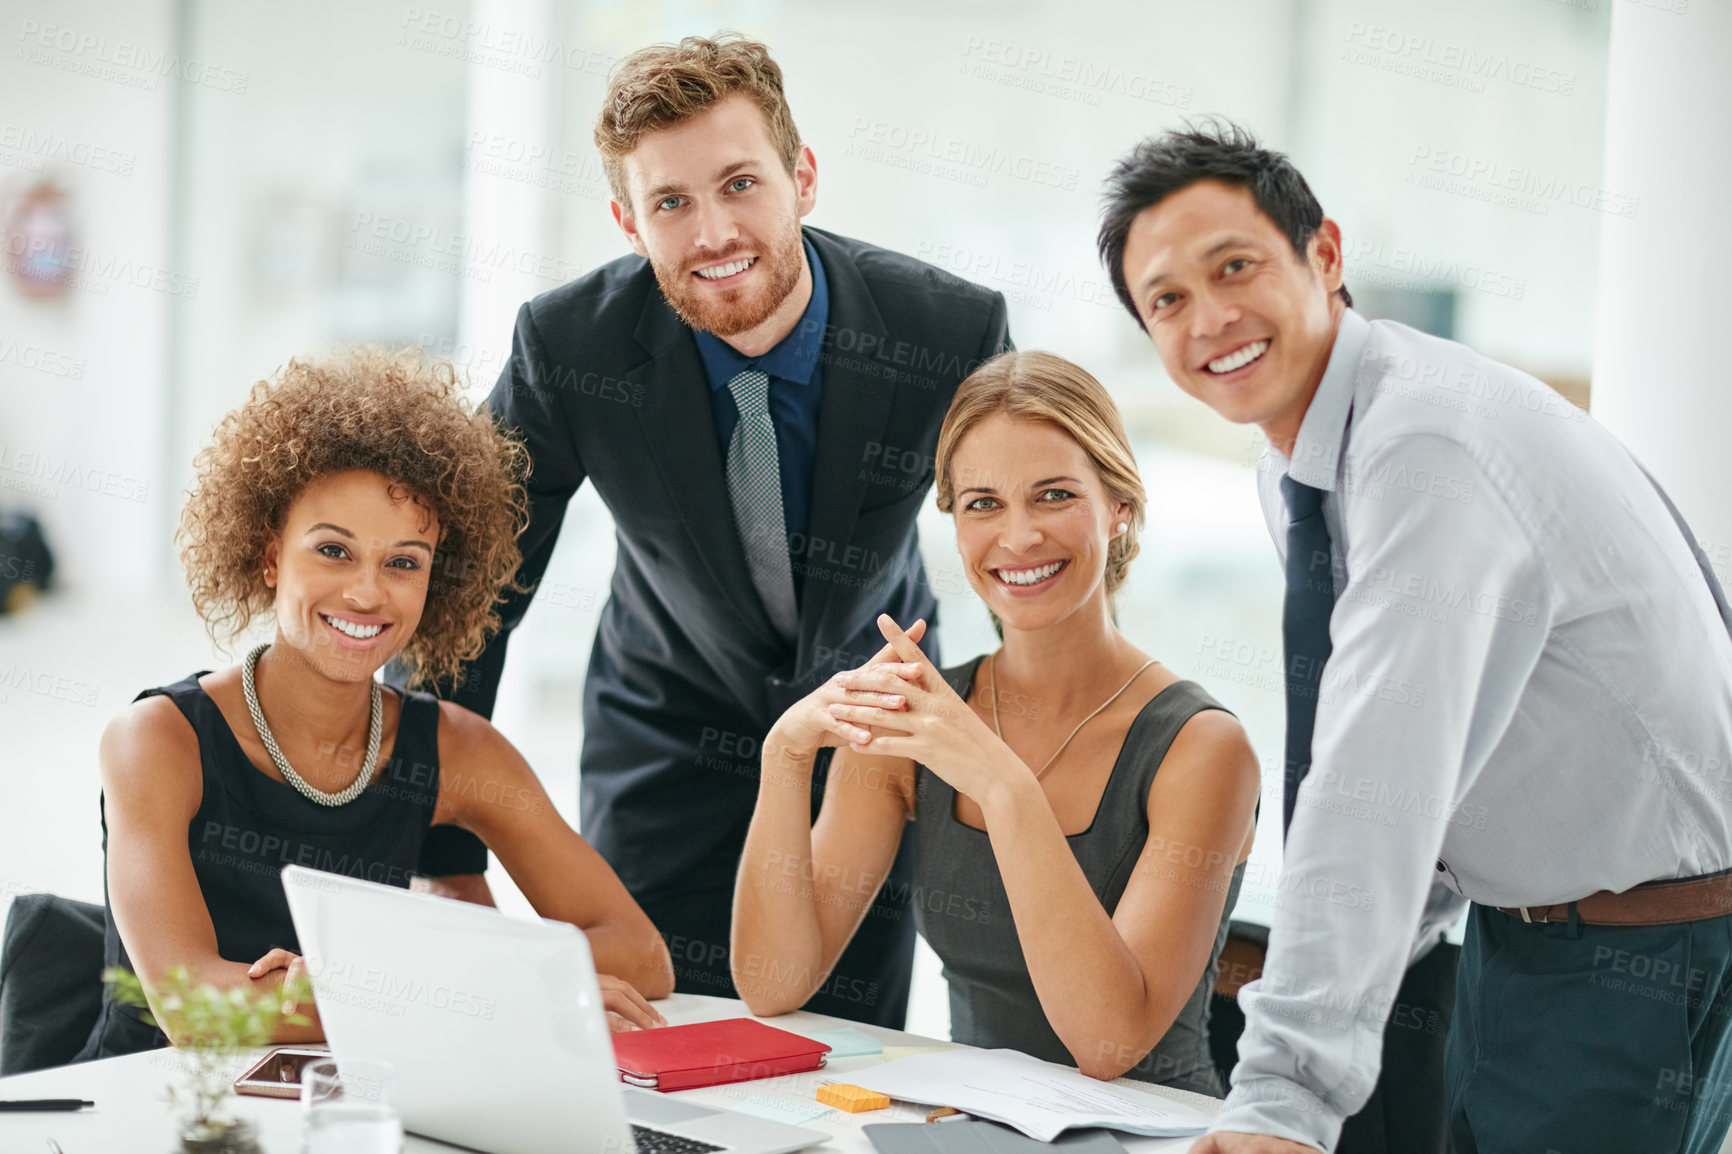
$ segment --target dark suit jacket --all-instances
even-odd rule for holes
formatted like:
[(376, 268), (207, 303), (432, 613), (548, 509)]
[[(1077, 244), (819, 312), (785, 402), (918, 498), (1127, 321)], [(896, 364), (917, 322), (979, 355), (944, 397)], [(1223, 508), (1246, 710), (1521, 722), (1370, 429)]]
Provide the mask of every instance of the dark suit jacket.
[[(733, 518), (707, 378), (691, 332), (667, 305), (646, 259), (618, 259), (525, 305), (518, 315), (512, 354), (488, 403), (525, 441), (534, 461), (521, 578), (533, 586), (544, 574), (569, 499), (587, 477), (616, 521), (619, 557), (593, 649), (585, 693), (581, 799), (582, 831), (639, 897), (700, 886), (729, 890), (757, 790), (758, 744), (778, 715), (837, 669), (854, 667), (882, 646), (875, 615), (933, 619), (935, 602), (919, 556), (914, 517), (929, 493), (937, 434), (957, 384), (980, 363), (1010, 346), (1003, 297), (903, 255), (814, 229), (805, 229), (829, 277), (830, 306), (820, 365), (823, 388), (809, 534), (792, 542), (800, 605), (798, 636), (792, 649), (776, 635), (754, 590)], [(502, 608), (503, 626), (454, 698), (490, 715), (509, 637), (530, 603), (530, 595), (513, 595)], [(469, 835), (442, 829), (422, 861), (428, 874), (480, 872), (486, 858)]]

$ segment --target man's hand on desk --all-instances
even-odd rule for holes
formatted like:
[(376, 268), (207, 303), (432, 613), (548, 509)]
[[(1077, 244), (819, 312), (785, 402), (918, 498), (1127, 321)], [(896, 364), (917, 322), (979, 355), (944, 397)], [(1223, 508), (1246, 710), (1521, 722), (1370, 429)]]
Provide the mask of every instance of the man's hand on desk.
[(1190, 1154), (1315, 1154), (1319, 1147), (1266, 1135), (1222, 1131), (1202, 1137), (1192, 1146)]
[(431, 877), (415, 876), (411, 882), (411, 891), (419, 893), (428, 893), (433, 895), (490, 907), (496, 905), (484, 874), (472, 874), (441, 877)]

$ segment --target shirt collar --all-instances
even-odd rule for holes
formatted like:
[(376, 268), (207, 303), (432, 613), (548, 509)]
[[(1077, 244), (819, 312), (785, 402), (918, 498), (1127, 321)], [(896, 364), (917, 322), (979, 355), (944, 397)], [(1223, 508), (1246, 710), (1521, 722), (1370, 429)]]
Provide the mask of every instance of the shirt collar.
[(809, 385), (817, 365), (828, 320), (828, 299), (827, 280), (822, 264), (809, 240), (802, 237), (803, 249), (813, 277), (811, 297), (800, 319), (785, 338), (765, 353), (755, 358), (745, 357), (722, 339), (706, 331), (694, 330), (696, 342), (713, 390), (724, 388), (739, 372), (756, 369), (775, 379), (800, 385)]
[(1370, 324), (1350, 307), (1343, 312), (1326, 369), (1304, 417), (1286, 471), (1297, 481), (1325, 491), (1334, 491), (1338, 464), (1343, 449), (1361, 354), (1370, 336)]

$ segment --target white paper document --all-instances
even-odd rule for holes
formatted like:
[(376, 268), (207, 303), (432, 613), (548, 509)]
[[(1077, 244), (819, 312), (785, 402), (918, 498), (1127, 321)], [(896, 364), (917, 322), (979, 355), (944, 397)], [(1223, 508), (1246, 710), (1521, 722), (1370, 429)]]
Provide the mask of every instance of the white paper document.
[(983, 1050), (964, 1049), (912, 1057), (848, 1074), (849, 1079), (860, 1087), (906, 1101), (954, 1108), (968, 1114), (1010, 1125), (1033, 1139), (1048, 1141), (1072, 1127), (1104, 1127), (1152, 1137), (1178, 1137), (1203, 1133), (1209, 1117), (1181, 1103), (1103, 1083), (1067, 1068), (1009, 1049)]

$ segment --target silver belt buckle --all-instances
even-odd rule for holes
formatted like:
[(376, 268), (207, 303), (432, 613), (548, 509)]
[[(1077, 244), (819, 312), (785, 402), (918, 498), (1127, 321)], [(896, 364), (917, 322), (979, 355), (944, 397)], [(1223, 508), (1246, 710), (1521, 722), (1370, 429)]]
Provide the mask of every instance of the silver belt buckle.
[[(1523, 906), (1516, 907), (1523, 921), (1528, 924), (1535, 924), (1534, 919), (1530, 918), (1529, 911), (1530, 907)], [(1549, 919), (1541, 918), (1538, 924), (1548, 924)]]

